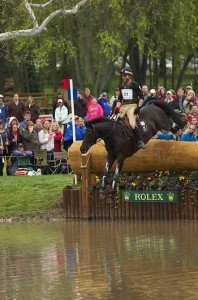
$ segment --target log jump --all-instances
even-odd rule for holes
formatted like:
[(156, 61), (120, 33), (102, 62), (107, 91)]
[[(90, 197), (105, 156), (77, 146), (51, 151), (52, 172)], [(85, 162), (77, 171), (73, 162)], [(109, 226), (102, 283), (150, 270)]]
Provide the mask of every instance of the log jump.
[[(143, 172), (157, 170), (198, 170), (198, 142), (189, 142), (169, 141), (165, 141), (161, 140), (151, 139), (148, 143), (146, 149), (137, 151), (132, 157), (126, 159), (122, 168), (122, 172)], [(100, 141), (95, 145), (92, 146), (90, 150), (90, 172), (93, 174), (101, 174), (104, 170), (106, 158), (107, 153), (105, 149), (104, 142)], [(70, 164), (72, 169), (75, 174), (82, 175), (81, 163), (82, 155), (81, 157), (80, 147), (82, 142), (74, 142), (69, 149), (69, 154)], [(115, 166), (113, 166), (112, 169), (113, 171)]]
[[(198, 190), (182, 190), (178, 192), (179, 201), (175, 203), (125, 203), (120, 200), (109, 204), (106, 199), (100, 202), (99, 191), (91, 188), (91, 174), (102, 174), (103, 172), (107, 154), (102, 140), (100, 142), (93, 146), (87, 154), (81, 154), (80, 150), (81, 142), (75, 142), (69, 149), (69, 158), (71, 167), (74, 173), (82, 177), (82, 187), (78, 188), (74, 187), (65, 187), (63, 191), (64, 214), (66, 219), (77, 219), (128, 220), (145, 220), (149, 219), (156, 220), (198, 220)], [(187, 142), (161, 141), (153, 139), (148, 142), (146, 149), (140, 150), (130, 158), (126, 159), (123, 167), (122, 172), (144, 172), (156, 170), (198, 170), (198, 142)]]

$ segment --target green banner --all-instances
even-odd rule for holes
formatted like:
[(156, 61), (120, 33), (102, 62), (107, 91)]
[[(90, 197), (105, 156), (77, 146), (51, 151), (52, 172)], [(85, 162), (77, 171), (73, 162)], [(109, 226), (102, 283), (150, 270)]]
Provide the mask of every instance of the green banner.
[(177, 192), (171, 191), (155, 191), (145, 190), (137, 191), (139, 190), (126, 191), (122, 190), (122, 194), (121, 192), (123, 202), (147, 202), (168, 203), (176, 203), (177, 201)]

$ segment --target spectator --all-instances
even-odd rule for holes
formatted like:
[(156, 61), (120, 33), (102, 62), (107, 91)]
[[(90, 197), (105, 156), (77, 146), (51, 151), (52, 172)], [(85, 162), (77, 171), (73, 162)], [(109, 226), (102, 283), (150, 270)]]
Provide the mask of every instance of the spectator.
[(8, 167), (8, 174), (11, 175), (15, 175), (15, 173), (17, 170), (18, 169), (18, 165), (16, 157), (19, 156), (32, 156), (32, 151), (28, 150), (26, 150), (25, 152), (24, 147), (22, 143), (20, 143), (16, 146), (18, 147), (13, 151), (12, 155), (13, 155), (12, 163), (11, 166)]
[(95, 97), (91, 99), (92, 103), (93, 104), (89, 105), (87, 113), (87, 118), (88, 120), (92, 120), (96, 118), (102, 117), (104, 115), (102, 107), (97, 103), (97, 99)]
[(142, 107), (148, 105), (146, 104), (153, 102), (151, 101), (156, 101), (157, 100), (156, 93), (155, 89), (151, 89), (150, 92), (149, 96), (145, 99), (142, 105)]
[(92, 103), (93, 96), (92, 96), (89, 88), (85, 88), (84, 95), (84, 97), (83, 97), (86, 101), (87, 111), (88, 109), (88, 108)]
[(12, 116), (16, 117), (16, 119), (20, 122), (24, 121), (23, 120), (23, 114), (25, 110), (25, 107), (23, 102), (19, 99), (19, 95), (18, 94), (14, 94), (13, 100), (12, 101), (8, 103), (7, 110), (8, 117), (14, 117)]
[(27, 128), (27, 122), (31, 120), (31, 115), (30, 111), (24, 111), (23, 116), (24, 119), (21, 123), (20, 121), (19, 128), (23, 129)]
[(80, 93), (77, 93), (77, 99), (78, 100), (74, 101), (74, 111), (75, 115), (79, 115), (77, 116), (84, 118), (82, 119), (86, 119), (87, 109), (87, 102), (85, 98), (84, 99)]
[[(86, 130), (86, 125), (85, 127), (84, 119), (80, 117), (79, 118), (78, 122), (79, 134), (79, 140), (83, 140), (84, 138), (84, 134)], [(81, 138), (80, 136), (81, 133)]]
[(169, 104), (170, 103), (174, 101), (173, 96), (172, 98), (172, 93), (169, 89), (169, 91), (167, 91), (165, 100), (163, 101)]
[(40, 144), (38, 136), (38, 132), (36, 128), (34, 127), (34, 123), (31, 121), (27, 121), (25, 129), (21, 131), (22, 141), (25, 150), (29, 150), (33, 152), (40, 149)]
[(164, 86), (160, 84), (159, 83), (157, 89), (156, 93), (157, 99), (160, 95), (161, 89), (164, 89)]
[(7, 129), (9, 127), (10, 119), (9, 117), (6, 118), (5, 129)]
[(170, 92), (172, 93), (172, 97), (174, 101), (176, 98), (176, 92), (172, 89), (170, 89)]
[(193, 105), (195, 105), (196, 104), (195, 93), (193, 90), (189, 90), (187, 93), (186, 99), (184, 100), (183, 105), (186, 113), (190, 113), (192, 109)]
[(190, 85), (186, 86), (185, 91), (186, 96), (187, 95), (189, 90), (193, 90), (192, 86), (188, 86)]
[(37, 131), (38, 132), (43, 129), (42, 123), (41, 119), (38, 118), (35, 123), (35, 127)]
[(52, 122), (52, 131), (54, 138), (54, 152), (61, 152), (62, 142), (63, 135), (60, 129), (58, 122)]
[(198, 122), (198, 106), (197, 105), (193, 105), (192, 108), (191, 112), (188, 114), (188, 120), (191, 124), (192, 118), (196, 118)]
[(198, 118), (194, 117), (192, 117), (190, 122), (189, 125), (194, 125), (195, 127), (195, 133), (197, 136), (198, 139)]
[(60, 128), (62, 133), (64, 134), (64, 132), (65, 132), (67, 128), (68, 116), (68, 110), (66, 106), (65, 107), (64, 103), (62, 99), (58, 99), (57, 104), (57, 108), (55, 110), (55, 118), (56, 122), (58, 122)]
[(2, 121), (2, 125), (4, 129), (5, 128), (7, 116), (7, 105), (5, 105), (3, 101), (4, 97), (1, 93), (0, 95), (0, 120)]
[(146, 100), (149, 95), (148, 85), (147, 87), (147, 85), (143, 85), (142, 87), (143, 99)]
[[(116, 118), (115, 111), (115, 110), (117, 106), (118, 99), (115, 99), (113, 103), (111, 113), (110, 118)], [(120, 94), (120, 89), (119, 92)]]
[(109, 101), (108, 103), (107, 94), (108, 93), (104, 92), (100, 95), (102, 96), (98, 99), (98, 104), (101, 105), (101, 106), (103, 110), (103, 115), (107, 117), (109, 116), (111, 111)]
[(185, 110), (183, 104), (184, 101), (186, 97), (184, 94), (184, 92), (183, 88), (180, 87), (177, 91), (177, 95), (175, 100), (174, 101), (173, 108), (176, 109), (180, 110), (181, 112), (185, 112)]
[[(68, 150), (68, 148), (72, 145), (73, 141), (73, 131), (72, 122), (71, 120), (68, 124), (68, 126), (64, 136), (64, 148), (67, 152)], [(82, 140), (83, 136), (82, 138), (82, 131), (83, 130), (79, 129), (79, 118), (76, 114), (74, 117), (75, 123), (75, 127), (76, 141), (78, 140)]]
[(156, 139), (162, 140), (166, 140), (170, 141), (172, 140), (176, 140), (176, 135), (169, 131), (164, 131), (164, 130), (162, 131), (158, 131), (156, 135), (153, 137)]
[(35, 102), (34, 104), (34, 98), (32, 96), (28, 96), (27, 104), (25, 105), (25, 109), (26, 111), (30, 111), (31, 115), (31, 122), (32, 120), (34, 124), (36, 121), (39, 117), (40, 113), (39, 108)]
[(50, 159), (51, 161), (53, 157), (54, 141), (53, 134), (51, 130), (51, 125), (49, 121), (50, 120), (44, 120), (43, 125), (43, 129), (39, 131), (38, 135), (40, 144), (40, 149), (46, 149), (47, 151), (47, 156), (48, 162)]
[(195, 133), (195, 126), (190, 124), (186, 131), (181, 135), (181, 141), (190, 141), (194, 142), (192, 141), (197, 141), (197, 137)]
[(4, 156), (6, 156), (6, 152), (7, 144), (6, 145), (7, 140), (7, 136), (5, 131), (3, 127), (3, 122), (0, 118), (0, 176), (3, 176), (4, 162)]
[[(16, 150), (18, 144), (21, 143), (22, 143), (21, 129), (18, 128), (18, 125), (13, 123), (9, 128), (9, 131), (7, 136), (8, 140), (8, 155), (12, 155), (10, 154), (15, 150)], [(14, 123), (16, 121), (15, 119)]]
[(110, 102), (109, 102), (111, 109), (112, 109), (114, 101), (119, 99), (118, 98), (118, 97), (120, 93), (119, 86), (117, 89), (116, 87), (115, 94), (110, 98)]
[(55, 111), (58, 105), (56, 104), (58, 104), (58, 100), (60, 99), (64, 100), (63, 101), (64, 106), (68, 109), (68, 113), (70, 113), (70, 108), (67, 102), (63, 97), (63, 93), (61, 92), (62, 91), (58, 92), (57, 96), (53, 103), (52, 110), (53, 108), (53, 117), (55, 120)]
[(160, 102), (164, 102), (166, 98), (166, 89), (163, 87), (161, 87), (159, 91), (159, 93), (157, 97), (157, 101)]

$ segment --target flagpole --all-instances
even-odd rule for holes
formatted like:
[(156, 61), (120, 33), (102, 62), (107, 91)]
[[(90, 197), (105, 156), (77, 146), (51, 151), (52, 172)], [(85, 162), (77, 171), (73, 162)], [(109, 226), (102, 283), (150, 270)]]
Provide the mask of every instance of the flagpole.
[[(72, 126), (73, 142), (77, 141), (76, 140), (76, 130), (75, 126), (74, 111), (74, 103), (73, 88), (73, 81), (72, 79), (68, 80), (70, 81), (70, 91), (71, 101), (71, 105), (72, 121)], [(74, 182), (77, 186), (77, 175), (74, 175)]]

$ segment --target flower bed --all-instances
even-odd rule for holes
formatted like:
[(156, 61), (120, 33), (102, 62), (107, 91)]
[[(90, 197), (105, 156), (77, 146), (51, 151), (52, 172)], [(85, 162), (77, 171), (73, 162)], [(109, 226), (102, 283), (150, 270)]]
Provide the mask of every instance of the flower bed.
[[(121, 174), (119, 180), (119, 188), (126, 190), (164, 190), (175, 191), (185, 189), (198, 190), (198, 171), (149, 171), (151, 172), (138, 173), (134, 173), (130, 174), (126, 173)], [(100, 185), (100, 177), (96, 175), (95, 180), (93, 186), (97, 189)]]

